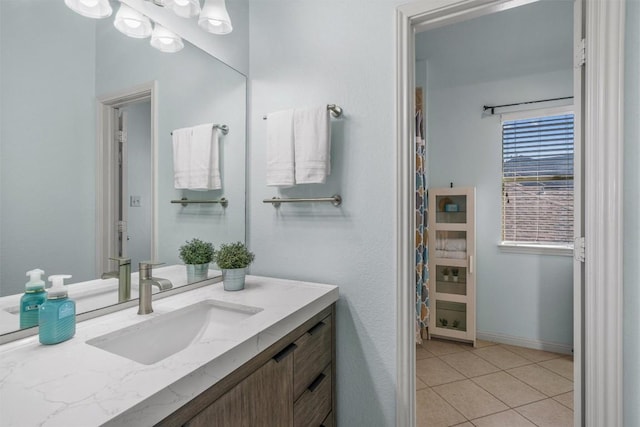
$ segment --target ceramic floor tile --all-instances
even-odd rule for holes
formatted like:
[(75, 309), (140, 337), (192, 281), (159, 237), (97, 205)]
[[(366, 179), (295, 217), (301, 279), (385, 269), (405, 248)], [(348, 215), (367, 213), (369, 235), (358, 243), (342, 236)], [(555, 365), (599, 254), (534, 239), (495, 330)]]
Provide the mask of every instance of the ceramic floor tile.
[(454, 426), (451, 427), (474, 427), (474, 425), (470, 422), (466, 421), (468, 422), (460, 423), (462, 424), (457, 424)]
[(514, 376), (534, 388), (549, 396), (554, 396), (568, 392), (573, 390), (573, 383), (565, 378), (557, 374), (537, 365), (529, 365), (520, 367), (507, 370), (506, 372)]
[(482, 348), (490, 346), (494, 346), (498, 344), (493, 342), (481, 340), (476, 340), (476, 348)]
[(434, 354), (438, 356), (453, 353), (469, 350), (473, 348), (469, 345), (449, 341), (433, 339), (431, 340), (424, 340), (422, 346), (425, 349)]
[(574, 397), (573, 392), (567, 392), (569, 393), (562, 394), (554, 397), (553, 399), (567, 407), (572, 410), (574, 409)]
[(552, 399), (547, 399), (542, 401), (523, 406), (515, 409), (519, 413), (539, 427), (573, 427), (573, 411)]
[(508, 369), (531, 364), (531, 361), (501, 346), (492, 346), (490, 347), (480, 348), (473, 351), (473, 353), (481, 357), (496, 366), (502, 369)]
[(528, 385), (508, 374), (503, 371), (471, 379), (474, 381), (474, 382), (512, 408), (548, 398), (546, 396)]
[(429, 388), (418, 391), (416, 394), (416, 413), (417, 427), (448, 427), (465, 421), (465, 417), (457, 411), (443, 399)]
[(433, 390), (438, 394), (458, 411), (468, 419), (472, 419), (503, 411), (508, 409), (508, 407), (476, 384), (469, 380), (465, 380), (433, 387)]
[(509, 411), (502, 412), (484, 417), (472, 420), (474, 426), (479, 427), (536, 427), (535, 425), (514, 410), (507, 410)]
[(478, 356), (474, 354), (474, 352), (467, 351), (465, 352), (456, 353), (440, 356), (441, 360), (448, 364), (468, 378), (476, 377), (490, 373), (499, 371), (500, 369)]
[(427, 387), (427, 384), (423, 382), (420, 378), (416, 377), (416, 390), (419, 390)]
[(424, 359), (434, 357), (436, 356), (431, 352), (425, 349), (420, 345), (416, 345), (416, 360)]
[(572, 381), (573, 381), (573, 358), (569, 357), (560, 357), (562, 358), (553, 359), (537, 363), (540, 364), (539, 365), (556, 373)]
[(429, 359), (416, 360), (416, 375), (425, 383), (430, 387), (464, 379), (464, 376), (444, 362), (438, 358), (429, 358)]
[(522, 347), (513, 346), (509, 345), (500, 345), (503, 347), (525, 358), (534, 362), (539, 362), (564, 356), (559, 354), (555, 353), (538, 350)]

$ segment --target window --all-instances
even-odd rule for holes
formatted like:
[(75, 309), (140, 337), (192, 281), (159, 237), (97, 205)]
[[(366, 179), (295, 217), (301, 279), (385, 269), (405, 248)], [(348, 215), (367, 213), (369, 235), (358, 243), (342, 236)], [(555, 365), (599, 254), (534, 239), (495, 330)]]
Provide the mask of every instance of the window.
[(564, 114), (531, 116), (502, 122), (502, 245), (531, 245), (559, 247), (573, 246), (573, 221), (574, 187), (573, 174), (574, 116), (572, 112), (564, 112)]

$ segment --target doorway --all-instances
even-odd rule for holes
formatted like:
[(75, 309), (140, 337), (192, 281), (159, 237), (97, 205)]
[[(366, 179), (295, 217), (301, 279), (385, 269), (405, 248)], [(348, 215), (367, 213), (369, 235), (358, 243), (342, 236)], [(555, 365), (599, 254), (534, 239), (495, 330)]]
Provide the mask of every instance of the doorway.
[[(582, 189), (577, 191), (579, 197), (585, 196), (585, 240), (589, 255), (583, 265), (581, 238), (577, 241), (574, 277), (581, 277), (584, 271), (584, 285), (577, 280), (574, 286), (574, 319), (576, 359), (575, 378), (576, 384), (575, 425), (582, 425), (587, 420), (594, 425), (621, 425), (621, 374), (618, 367), (621, 356), (620, 316), (621, 276), (621, 219), (619, 213), (622, 209), (621, 176), (617, 170), (622, 152), (621, 124), (612, 115), (622, 116), (620, 66), (623, 56), (621, 30), (624, 19), (624, 5), (576, 1), (580, 13), (585, 6), (589, 20), (576, 13), (577, 36), (593, 40), (592, 44), (587, 43), (586, 55), (589, 59), (584, 66), (591, 73), (586, 81), (585, 98), (586, 111), (584, 123), (576, 127), (581, 136), (584, 125), (585, 156), (578, 166), (590, 171)], [(413, 134), (414, 32), (421, 24), (444, 25), (516, 6), (515, 2), (497, 1), (441, 2), (436, 5), (422, 1), (399, 7), (397, 11), (397, 35), (398, 191), (400, 198), (397, 215), (398, 269), (398, 376), (397, 425), (415, 425), (415, 359), (414, 330), (415, 302), (413, 238), (415, 227), (413, 216), (413, 178), (414, 168), (412, 148)], [(603, 297), (600, 284), (606, 272), (611, 273), (605, 306), (597, 303), (598, 297)], [(576, 43), (577, 71), (582, 74), (581, 45)], [(611, 214), (611, 204), (604, 210), (595, 202), (603, 198), (615, 206)], [(614, 55), (618, 65), (611, 66), (609, 55)], [(591, 364), (582, 367), (582, 353)], [(615, 257), (604, 252), (604, 248), (615, 251)], [(573, 93), (579, 98), (583, 95), (581, 88)], [(598, 161), (599, 156), (614, 160), (607, 162)], [(613, 340), (606, 339), (605, 330), (612, 334)], [(603, 137), (607, 137), (607, 144), (597, 143)], [(576, 105), (583, 105), (582, 99), (576, 99)], [(577, 230), (584, 228), (578, 223)]]
[(157, 228), (156, 173), (157, 155), (156, 130), (157, 120), (155, 106), (155, 83), (144, 85), (98, 98), (98, 143), (97, 186), (96, 210), (98, 218), (96, 261), (98, 276), (112, 270), (116, 262), (112, 258), (127, 258), (131, 260), (132, 271), (137, 271), (138, 262), (156, 259)]

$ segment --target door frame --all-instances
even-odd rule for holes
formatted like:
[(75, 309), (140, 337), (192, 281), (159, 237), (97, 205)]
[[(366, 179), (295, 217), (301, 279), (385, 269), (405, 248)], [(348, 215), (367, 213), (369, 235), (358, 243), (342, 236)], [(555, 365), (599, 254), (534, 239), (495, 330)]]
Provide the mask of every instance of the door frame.
[[(622, 319), (623, 165), (624, 37), (625, 5), (623, 1), (615, 2), (592, 0), (584, 0), (582, 4), (586, 48), (584, 110), (584, 176), (583, 185), (585, 214), (584, 218), (585, 242), (584, 282), (582, 286), (574, 284), (574, 325), (581, 325), (582, 333), (576, 334), (578, 364), (574, 370), (574, 425), (579, 426), (622, 426)], [(512, 7), (508, 0), (420, 0), (397, 7), (396, 12), (396, 222), (397, 362), (396, 426), (415, 426), (415, 318), (414, 251), (414, 169), (415, 157), (412, 150), (414, 70), (414, 31), (426, 22), (446, 24)], [(521, 5), (530, 1), (515, 0)]]
[(111, 142), (115, 139), (114, 131), (115, 127), (114, 114), (115, 109), (125, 105), (142, 101), (149, 101), (151, 113), (151, 203), (152, 207), (151, 230), (151, 259), (157, 259), (158, 255), (158, 190), (157, 186), (158, 176), (158, 115), (157, 100), (158, 86), (157, 81), (152, 81), (97, 97), (96, 140), (96, 198), (95, 202), (96, 212), (96, 248), (95, 255), (96, 277), (100, 277), (102, 273), (110, 271), (108, 258), (115, 253), (115, 245), (111, 238), (114, 234), (115, 225), (109, 220), (110, 213), (115, 211), (116, 201), (114, 197), (115, 175), (111, 163), (114, 156), (114, 146)]

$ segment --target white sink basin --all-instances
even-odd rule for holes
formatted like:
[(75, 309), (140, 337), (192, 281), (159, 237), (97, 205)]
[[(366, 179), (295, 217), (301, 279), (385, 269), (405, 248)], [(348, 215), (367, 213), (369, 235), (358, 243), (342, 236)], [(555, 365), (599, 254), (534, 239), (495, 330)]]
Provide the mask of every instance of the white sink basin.
[(154, 364), (186, 348), (199, 338), (208, 328), (232, 325), (261, 311), (261, 308), (229, 303), (210, 299), (158, 316), (146, 321), (110, 333), (87, 341), (88, 344), (112, 353), (146, 365)]

